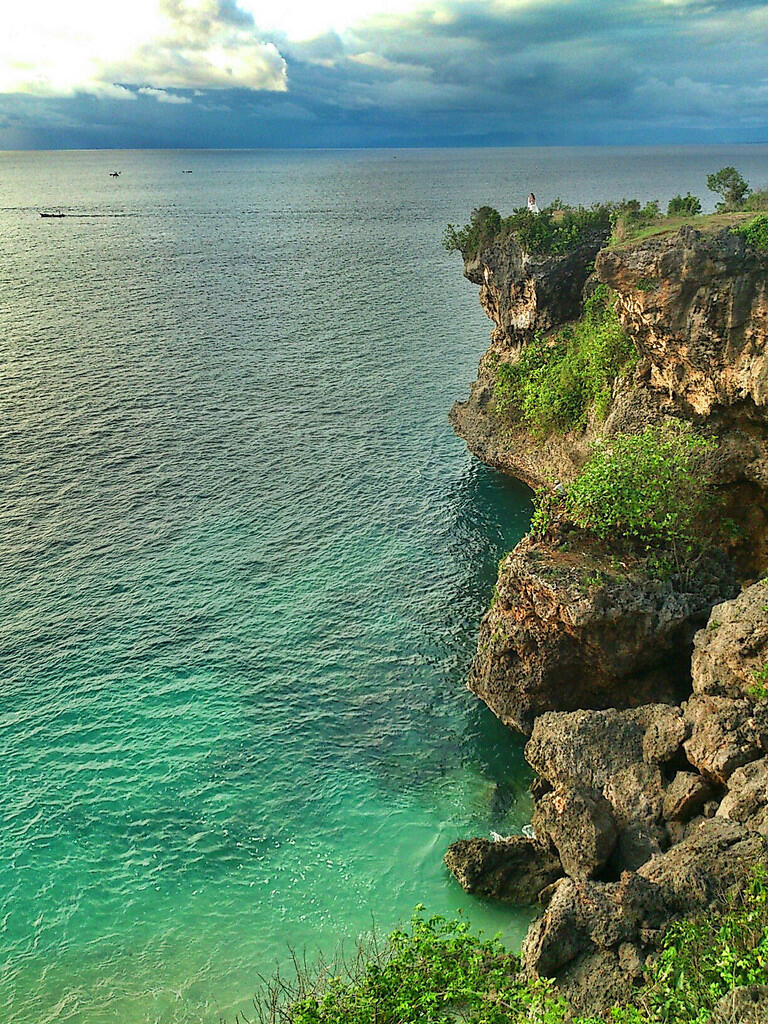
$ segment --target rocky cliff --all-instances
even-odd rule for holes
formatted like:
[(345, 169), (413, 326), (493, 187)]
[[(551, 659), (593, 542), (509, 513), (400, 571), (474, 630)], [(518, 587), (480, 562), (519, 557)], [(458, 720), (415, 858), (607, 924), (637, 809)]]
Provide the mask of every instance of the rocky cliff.
[[(465, 275), (480, 287), (481, 302), (495, 326), (468, 400), (452, 409), (451, 421), (474, 455), (530, 484), (564, 490), (577, 477), (595, 441), (675, 418), (719, 441), (710, 466), (718, 493), (710, 515), (730, 524), (715, 546), (686, 572), (657, 572), (648, 553), (593, 536), (561, 520), (537, 538), (529, 535), (502, 561), (493, 602), (482, 623), (469, 685), (506, 724), (530, 736), (525, 756), (537, 773), (532, 838), (461, 840), (445, 856), (449, 869), (467, 890), (514, 902), (540, 901), (544, 909), (523, 942), (523, 968), (532, 975), (554, 976), (577, 1010), (594, 1011), (621, 997), (657, 950), (671, 919), (708, 908), (768, 856), (768, 584), (748, 584), (768, 565), (768, 256), (749, 250), (736, 233), (685, 228), (621, 246), (603, 248), (600, 238), (570, 255), (526, 260), (511, 242), (507, 253), (493, 244), (465, 263)], [(529, 342), (578, 318), (582, 300), (599, 282), (612, 288), (620, 321), (634, 342), (638, 357), (631, 373), (616, 380), (608, 407), (568, 433), (535, 434), (498, 409), (496, 383), (499, 360), (514, 362)]]

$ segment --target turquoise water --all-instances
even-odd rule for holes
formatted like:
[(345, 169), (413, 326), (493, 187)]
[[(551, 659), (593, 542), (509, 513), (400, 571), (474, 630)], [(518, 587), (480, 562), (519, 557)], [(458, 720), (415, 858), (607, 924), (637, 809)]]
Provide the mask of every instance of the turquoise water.
[[(0, 595), (0, 1019), (25, 1024), (214, 1022), (246, 1006), (259, 978), (293, 947), (329, 950), (377, 922), (383, 931), (405, 918), (418, 901), (443, 914), (462, 908), (472, 921), (518, 943), (528, 916), (466, 898), (441, 867), (445, 847), (459, 835), (519, 830), (530, 813), (520, 744), (463, 687), (479, 617), (491, 594), (497, 560), (524, 532), (531, 511), (527, 490), (473, 462), (446, 423), (451, 402), (465, 393), (490, 328), (456, 262), (439, 248), (443, 225), (484, 200), (508, 208), (544, 177), (564, 199), (699, 190), (700, 173), (732, 162), (753, 178), (767, 151), (753, 147), (739, 151), (555, 151), (276, 153), (81, 153), (0, 155), (0, 426), (2, 591)], [(67, 219), (41, 221), (39, 209), (62, 209)]]

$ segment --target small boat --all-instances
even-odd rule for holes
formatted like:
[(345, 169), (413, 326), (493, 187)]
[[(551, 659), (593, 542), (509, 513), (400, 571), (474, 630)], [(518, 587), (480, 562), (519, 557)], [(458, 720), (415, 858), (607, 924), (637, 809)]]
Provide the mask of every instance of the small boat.
[(64, 218), (66, 215), (60, 212), (41, 212), (40, 215), (43, 218)]
[(109, 176), (115, 178), (119, 177), (121, 172), (119, 171), (113, 171), (112, 173), (111, 171)]

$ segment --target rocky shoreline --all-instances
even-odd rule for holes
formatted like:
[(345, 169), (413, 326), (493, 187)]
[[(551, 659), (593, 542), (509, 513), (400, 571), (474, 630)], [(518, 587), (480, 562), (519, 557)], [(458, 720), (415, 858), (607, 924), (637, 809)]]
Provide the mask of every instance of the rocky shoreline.
[[(541, 906), (542, 913), (531, 925), (522, 948), (522, 967), (530, 976), (552, 977), (577, 1012), (598, 1012), (624, 996), (659, 948), (671, 920), (713, 907), (727, 890), (743, 886), (756, 865), (768, 860), (768, 581), (760, 578), (768, 565), (768, 259), (727, 229), (710, 232), (689, 227), (612, 248), (598, 235), (569, 255), (528, 258), (511, 237), (487, 244), (465, 261), (465, 276), (480, 287), (480, 301), (495, 326), (469, 397), (451, 411), (452, 426), (481, 460), (537, 487), (565, 488), (576, 478), (595, 441), (674, 419), (718, 439), (713, 467), (718, 503), (712, 513), (732, 528), (689, 572), (659, 574), (642, 554), (557, 520), (538, 538), (529, 533), (501, 563), (493, 604), (483, 619), (469, 686), (505, 724), (529, 736), (525, 757), (535, 771), (533, 837), (459, 839), (446, 853), (446, 864), (463, 888), (486, 898)], [(514, 361), (532, 339), (573, 321), (598, 283), (611, 287), (620, 320), (639, 353), (632, 373), (616, 380), (607, 414), (569, 433), (541, 437), (497, 414), (494, 381), (499, 360)]]

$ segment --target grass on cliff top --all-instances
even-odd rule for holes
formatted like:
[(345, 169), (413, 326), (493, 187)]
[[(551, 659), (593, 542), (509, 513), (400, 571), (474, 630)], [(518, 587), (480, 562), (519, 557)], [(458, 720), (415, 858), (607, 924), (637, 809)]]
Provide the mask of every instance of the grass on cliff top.
[(628, 991), (625, 1002), (603, 1015), (575, 1019), (549, 982), (521, 977), (519, 958), (505, 950), (498, 938), (488, 939), (472, 932), (467, 923), (435, 917), (425, 919), (418, 909), (408, 928), (394, 931), (385, 942), (361, 942), (351, 960), (309, 968), (297, 961), (296, 979), (277, 978), (266, 984), (254, 1003), (257, 1024), (508, 1024), (707, 1024), (718, 1001), (738, 987), (766, 982), (768, 959), (768, 877), (765, 868), (758, 868), (744, 893), (722, 902), (719, 911), (675, 923), (667, 934), (662, 951), (638, 988)]
[(631, 226), (621, 238), (617, 238), (615, 232), (607, 248), (620, 249), (648, 238), (673, 234), (686, 225), (690, 225), (702, 232), (714, 233), (728, 227), (734, 228), (743, 224), (755, 215), (741, 212), (730, 212), (705, 215), (663, 217), (653, 218), (647, 223)]
[(523, 348), (517, 361), (498, 365), (495, 387), (495, 408), (497, 413), (512, 421), (522, 422), (531, 432), (540, 437), (556, 432), (562, 433), (583, 427), (592, 409), (600, 420), (607, 415), (616, 379), (634, 366), (637, 356), (635, 346), (620, 324), (613, 294), (602, 284), (586, 302), (582, 318), (546, 339), (538, 337)]

